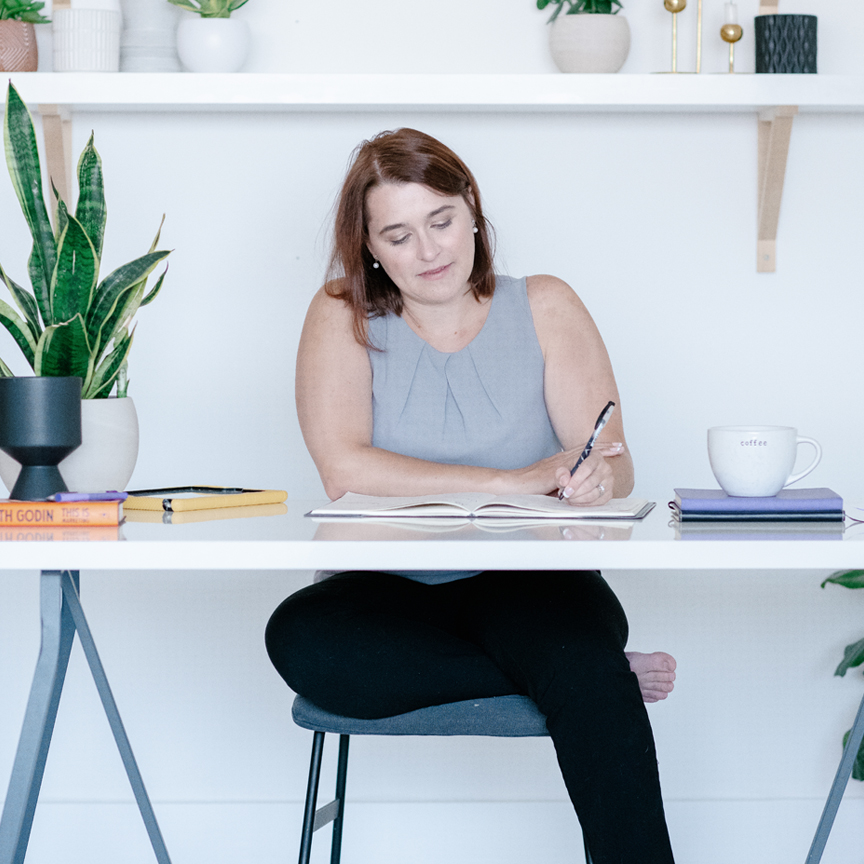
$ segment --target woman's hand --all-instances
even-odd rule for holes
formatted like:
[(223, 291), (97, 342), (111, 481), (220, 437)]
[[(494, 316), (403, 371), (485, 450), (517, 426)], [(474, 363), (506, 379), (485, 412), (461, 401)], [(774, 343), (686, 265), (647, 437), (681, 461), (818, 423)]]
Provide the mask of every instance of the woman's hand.
[[(613, 495), (605, 495), (605, 490), (611, 491), (613, 487), (612, 471), (606, 460), (622, 454), (626, 450), (622, 443), (605, 443), (596, 445), (588, 458), (571, 479), (570, 471), (578, 460), (585, 446), (559, 452), (522, 469), (505, 472), (504, 484), (497, 490), (499, 494), (516, 493), (558, 495), (562, 488), (573, 488), (567, 500), (577, 506), (591, 506), (608, 501)], [(601, 471), (593, 485), (594, 489), (599, 484), (604, 485), (604, 496), (601, 501), (596, 494), (591, 494), (592, 485), (583, 486), (583, 479), (595, 470)]]
[(569, 469), (559, 469), (556, 475), (557, 488), (563, 491), (564, 498), (573, 506), (599, 506), (605, 504), (614, 497), (614, 475), (609, 460), (624, 452), (623, 444), (616, 443), (595, 447), (571, 478)]

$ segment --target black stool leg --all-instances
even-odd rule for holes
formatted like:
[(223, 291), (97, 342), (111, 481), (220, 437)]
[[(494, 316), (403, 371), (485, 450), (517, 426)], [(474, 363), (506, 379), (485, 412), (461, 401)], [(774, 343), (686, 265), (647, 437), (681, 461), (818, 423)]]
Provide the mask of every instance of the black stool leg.
[(586, 841), (583, 834), (583, 843), (585, 855), (586, 864), (593, 864), (592, 858), (588, 847), (587, 840)]
[(308, 780), (300, 847), (299, 864), (309, 864), (314, 827), (318, 788), (325, 733), (317, 731), (314, 734), (310, 764), (309, 776)]
[(331, 864), (340, 864), (344, 810), (350, 736), (343, 733), (340, 737), (335, 795), (335, 801), (337, 802), (338, 810), (333, 822), (331, 853)]

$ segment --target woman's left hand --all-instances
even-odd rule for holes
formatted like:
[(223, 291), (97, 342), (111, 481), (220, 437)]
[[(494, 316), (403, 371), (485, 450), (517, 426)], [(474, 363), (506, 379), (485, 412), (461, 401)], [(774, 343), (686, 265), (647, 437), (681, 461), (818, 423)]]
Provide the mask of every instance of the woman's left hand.
[(614, 497), (614, 474), (608, 460), (623, 453), (623, 445), (597, 445), (572, 477), (566, 469), (560, 469), (556, 477), (559, 489), (563, 489), (565, 501), (574, 506), (599, 506), (605, 504)]

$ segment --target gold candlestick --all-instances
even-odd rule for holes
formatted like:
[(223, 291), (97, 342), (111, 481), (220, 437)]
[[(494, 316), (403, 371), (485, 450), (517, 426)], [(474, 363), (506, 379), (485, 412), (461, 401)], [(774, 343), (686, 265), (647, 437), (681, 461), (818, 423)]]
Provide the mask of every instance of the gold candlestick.
[(696, 72), (697, 74), (701, 72), (702, 39), (702, 30), (703, 10), (702, 8), (703, 0), (698, 0), (697, 11), (697, 28), (696, 63)]
[(721, 38), (729, 44), (729, 73), (734, 73), (734, 44), (741, 39), (743, 35), (743, 31), (741, 26), (737, 24), (724, 24), (720, 31)]
[(685, 9), (687, 0), (664, 0), (664, 8), (672, 14), (672, 73), (677, 73), (677, 14)]

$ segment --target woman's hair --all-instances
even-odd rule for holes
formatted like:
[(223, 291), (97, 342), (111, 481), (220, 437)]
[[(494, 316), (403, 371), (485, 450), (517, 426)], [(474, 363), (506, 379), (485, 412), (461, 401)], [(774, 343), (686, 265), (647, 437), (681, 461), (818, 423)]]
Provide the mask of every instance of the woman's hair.
[(354, 332), (358, 342), (369, 347), (367, 319), (391, 313), (399, 315), (402, 311), (402, 295), (383, 268), (373, 268), (374, 260), (367, 246), (368, 237), (366, 200), (369, 190), (384, 183), (419, 183), (442, 195), (463, 197), (470, 210), (476, 227), (474, 264), (469, 280), (475, 298), (492, 296), (495, 286), (491, 229), (482, 213), (481, 199), (475, 179), (466, 165), (453, 151), (431, 136), (410, 128), (403, 128), (395, 131), (387, 131), (361, 143), (355, 151), (341, 191), (336, 212), (333, 247), (326, 290), (332, 296), (340, 298), (351, 307), (354, 317)]

